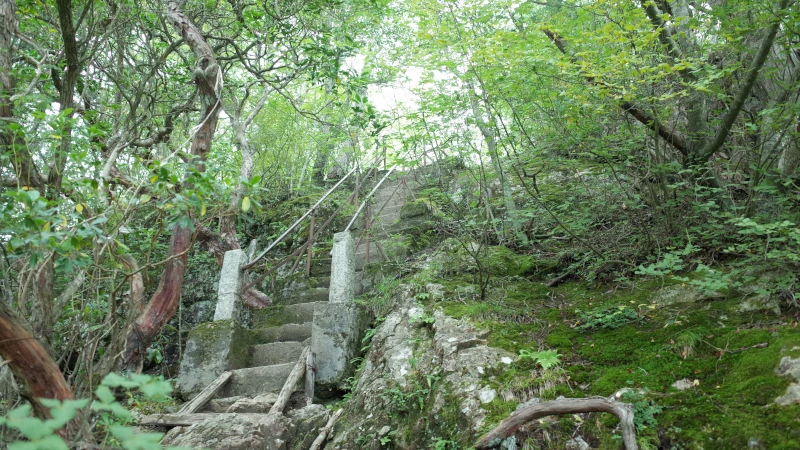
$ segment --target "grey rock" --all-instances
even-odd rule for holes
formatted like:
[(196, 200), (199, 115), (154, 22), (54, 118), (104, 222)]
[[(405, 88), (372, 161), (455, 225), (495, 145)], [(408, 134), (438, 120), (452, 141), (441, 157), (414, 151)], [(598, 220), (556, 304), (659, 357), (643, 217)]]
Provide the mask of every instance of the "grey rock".
[(565, 450), (592, 450), (588, 443), (585, 442), (581, 436), (577, 436), (574, 438), (569, 440), (565, 445)]
[(282, 364), (248, 368), (234, 370), (232, 378), (226, 384), (223, 388), (220, 395), (229, 397), (236, 396), (255, 396), (260, 394), (279, 392), (282, 388), (295, 363)]
[(216, 302), (212, 301), (201, 301), (190, 305), (182, 315), (184, 321), (193, 326), (205, 322), (211, 322), (213, 319), (216, 307)]
[(220, 274), (220, 278), (218, 292), (218, 296), (214, 320), (231, 320), (238, 321), (242, 305), (241, 300), (241, 292), (243, 280), (243, 275), (241, 271), (241, 266), (249, 261), (245, 252), (240, 249), (227, 251), (225, 254)]
[(335, 391), (346, 389), (346, 379), (351, 376), (354, 369), (350, 363), (351, 359), (358, 355), (360, 349), (361, 337), (368, 324), (365, 310), (362, 306), (350, 303), (324, 303), (318, 305), (313, 318), (311, 351), (316, 355), (316, 381), (318, 395), (324, 396)]
[(209, 401), (203, 409), (202, 412), (223, 413), (227, 411), (229, 407), (244, 397), (238, 396), (233, 397), (229, 397), (213, 399)]
[(249, 359), (248, 340), (246, 331), (237, 323), (233, 321), (216, 321), (200, 324), (192, 330), (187, 341), (176, 384), (177, 389), (187, 397), (191, 398), (207, 386), (225, 371), (245, 367)]
[(291, 294), (282, 296), (278, 304), (286, 305), (302, 303), (323, 302), (327, 302), (329, 299), (329, 288), (319, 287), (317, 288), (310, 288), (294, 292)]
[(693, 381), (687, 378), (683, 378), (685, 379), (677, 380), (674, 384), (673, 382), (672, 387), (676, 388), (678, 391), (682, 391), (690, 389), (694, 386)]
[(302, 341), (311, 337), (312, 333), (312, 325), (310, 321), (306, 323), (296, 324), (286, 324), (279, 326), (259, 329), (257, 332), (257, 341), (264, 343), (276, 342), (295, 341)]
[(303, 343), (291, 341), (293, 342), (278, 342), (255, 345), (252, 348), (252, 354), (250, 362), (250, 366), (265, 366), (292, 362), (296, 362), (299, 358), (303, 348)]
[(430, 296), (432, 300), (440, 300), (444, 298), (446, 293), (446, 289), (443, 285), (436, 283), (427, 283), (425, 287), (427, 292)]
[(781, 312), (779, 299), (775, 296), (767, 294), (760, 295), (745, 298), (739, 306), (739, 312), (751, 312), (764, 311), (769, 312), (776, 316), (780, 316)]
[(800, 375), (800, 358), (795, 359), (785, 355), (781, 360), (776, 373), (781, 376), (790, 376), (794, 378), (795, 382), (791, 383), (787, 389), (786, 393), (782, 396), (775, 399), (776, 404), (785, 406), (793, 404), (800, 404)]
[(528, 400), (517, 405), (516, 410), (516, 411), (541, 403), (540, 399), (536, 397), (535, 397)]
[(392, 428), (387, 425), (383, 427), (378, 431), (378, 436), (382, 436), (388, 435)]
[(288, 444), (295, 436), (295, 426), (289, 418), (282, 415), (244, 414), (221, 414), (213, 418), (194, 425), (163, 439), (161, 444), (194, 448), (211, 448), (217, 450), (283, 450), (288, 448)]
[(348, 231), (334, 234), (333, 249), (331, 253), (332, 257), (332, 264), (329, 299), (330, 303), (350, 302), (355, 296), (354, 292), (355, 282), (355, 260), (356, 244), (352, 237), (351, 233)]
[(683, 303), (693, 303), (723, 297), (720, 293), (705, 293), (695, 286), (689, 285), (674, 285), (664, 287), (656, 291), (651, 298), (651, 302), (664, 306)]
[(289, 411), (287, 415), (295, 426), (296, 430), (295, 437), (290, 444), (291, 449), (307, 450), (316, 438), (320, 428), (324, 427), (329, 417), (330, 413), (324, 406), (317, 404), (313, 404), (302, 408)]

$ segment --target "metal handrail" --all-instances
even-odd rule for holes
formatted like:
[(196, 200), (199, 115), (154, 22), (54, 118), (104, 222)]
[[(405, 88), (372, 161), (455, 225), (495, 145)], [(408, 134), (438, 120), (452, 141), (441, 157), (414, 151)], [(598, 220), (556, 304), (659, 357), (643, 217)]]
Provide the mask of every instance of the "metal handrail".
[[(344, 230), (346, 233), (350, 229), (366, 205), (372, 198), (375, 193), (380, 187), (398, 167), (400, 165), (395, 163), (392, 167), (375, 186), (370, 192), (364, 199), (360, 206)], [(404, 158), (412, 149), (408, 149), (400, 158)]]
[[(281, 235), (274, 241), (270, 245), (251, 261), (242, 266), (241, 270), (247, 270), (251, 268), (261, 260), (264, 256), (281, 242), (304, 220), (315, 211), (324, 200), (332, 193), (348, 178), (360, 167), (357, 165), (352, 169), (332, 187), (307, 211)], [(383, 156), (380, 156), (374, 160), (372, 165), (379, 160)]]
[(398, 165), (394, 165), (375, 186), (365, 198), (356, 212), (344, 230), (346, 233), (350, 229), (366, 205), (372, 198), (375, 193), (386, 180), (396, 169)]

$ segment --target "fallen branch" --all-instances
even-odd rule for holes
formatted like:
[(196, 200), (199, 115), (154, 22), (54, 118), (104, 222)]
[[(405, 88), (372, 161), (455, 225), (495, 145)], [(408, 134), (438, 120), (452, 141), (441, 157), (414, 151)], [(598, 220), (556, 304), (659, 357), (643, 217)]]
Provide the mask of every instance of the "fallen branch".
[(535, 419), (553, 415), (599, 412), (611, 413), (619, 417), (625, 450), (637, 450), (636, 436), (631, 405), (599, 397), (594, 398), (570, 398), (551, 401), (530, 406), (514, 412), (496, 427), (482, 438), (474, 447), (478, 450), (498, 447), (502, 441), (511, 436), (523, 425)]
[(344, 408), (341, 408), (334, 413), (329, 419), (325, 426), (321, 428), (318, 435), (312, 444), (309, 450), (319, 450), (319, 449), (327, 438), (328, 433), (329, 434), (338, 418), (340, 417), (344, 410)]
[(554, 287), (560, 284), (567, 278), (572, 275), (571, 271), (568, 271), (549, 281), (544, 285), (547, 287)]
[(306, 373), (306, 362), (307, 356), (310, 351), (310, 347), (305, 347), (299, 359), (292, 370), (285, 383), (277, 399), (270, 410), (268, 414), (282, 414), (285, 407), (299, 380)]

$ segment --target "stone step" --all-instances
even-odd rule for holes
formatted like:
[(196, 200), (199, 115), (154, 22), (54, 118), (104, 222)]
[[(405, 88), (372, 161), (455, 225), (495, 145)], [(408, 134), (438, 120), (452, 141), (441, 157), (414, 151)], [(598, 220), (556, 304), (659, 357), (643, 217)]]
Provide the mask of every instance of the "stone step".
[(296, 362), (254, 367), (234, 370), (232, 378), (225, 385), (218, 395), (218, 397), (224, 397), (247, 396), (251, 397), (259, 394), (280, 392)]
[(288, 324), (301, 324), (312, 321), (314, 309), (318, 304), (326, 302), (310, 302), (276, 306), (265, 308), (255, 311), (253, 318), (253, 328), (256, 329)]
[(328, 301), (329, 291), (328, 287), (318, 287), (295, 292), (287, 296), (282, 296), (280, 300), (275, 303), (278, 305), (289, 305), (302, 303), (321, 302)]
[(254, 341), (259, 344), (266, 343), (295, 341), (300, 342), (310, 338), (312, 334), (312, 324), (310, 321), (305, 323), (297, 324), (292, 323), (273, 327), (258, 329)]
[(316, 258), (312, 259), (310, 271), (310, 275), (313, 277), (329, 277), (331, 273), (331, 263), (332, 261), (330, 257), (326, 258)]
[(300, 342), (275, 342), (265, 344), (255, 345), (250, 348), (252, 352), (250, 362), (250, 366), (265, 366), (295, 362), (299, 359), (304, 345)]

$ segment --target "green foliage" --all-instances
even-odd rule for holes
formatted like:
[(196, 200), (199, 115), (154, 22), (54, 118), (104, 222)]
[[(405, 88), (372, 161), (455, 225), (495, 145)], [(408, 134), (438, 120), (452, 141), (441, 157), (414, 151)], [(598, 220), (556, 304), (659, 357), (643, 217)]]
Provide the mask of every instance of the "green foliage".
[(576, 328), (583, 331), (600, 328), (609, 329), (615, 329), (640, 319), (639, 315), (635, 309), (626, 305), (621, 305), (617, 306), (596, 308), (586, 311), (576, 310), (580, 325)]
[(525, 349), (520, 349), (519, 353), (521, 359), (529, 359), (540, 365), (542, 369), (547, 370), (558, 365), (560, 362), (561, 355), (558, 354), (558, 350), (553, 350), (533, 351)]
[(655, 428), (658, 424), (655, 416), (659, 414), (663, 411), (663, 407), (657, 404), (652, 400), (647, 398), (648, 390), (642, 390), (642, 391), (630, 389), (623, 393), (621, 399), (626, 402), (632, 404), (634, 416), (634, 421), (637, 431), (641, 432), (649, 428)]
[(416, 377), (410, 379), (405, 387), (398, 386), (387, 389), (380, 395), (387, 403), (392, 413), (399, 415), (407, 415), (414, 411), (421, 411), (425, 408), (425, 404), (430, 394), (434, 382), (438, 381), (438, 377), (434, 375), (429, 375), (422, 380)]
[(432, 446), (434, 450), (458, 450), (460, 447), (456, 441), (439, 438), (434, 438)]
[[(159, 377), (137, 374), (126, 377), (111, 373), (102, 380), (96, 391), (97, 400), (92, 401), (91, 410), (99, 414), (99, 423), (106, 432), (105, 442), (115, 444), (127, 450), (152, 450), (164, 448), (159, 443), (164, 434), (135, 431), (132, 425), (134, 415), (117, 401), (112, 389), (124, 388), (130, 397), (133, 389), (139, 392), (148, 400), (164, 402), (172, 389), (170, 383)], [(65, 426), (78, 415), (79, 410), (89, 405), (89, 399), (59, 401), (50, 399), (41, 399), (42, 404), (49, 409), (51, 418), (44, 420), (30, 416), (31, 407), (28, 403), (9, 411), (5, 417), (0, 418), (0, 424), (20, 432), (27, 440), (9, 444), (9, 450), (51, 450), (68, 449), (67, 445), (56, 432)], [(168, 450), (179, 450), (179, 447), (167, 447)]]

